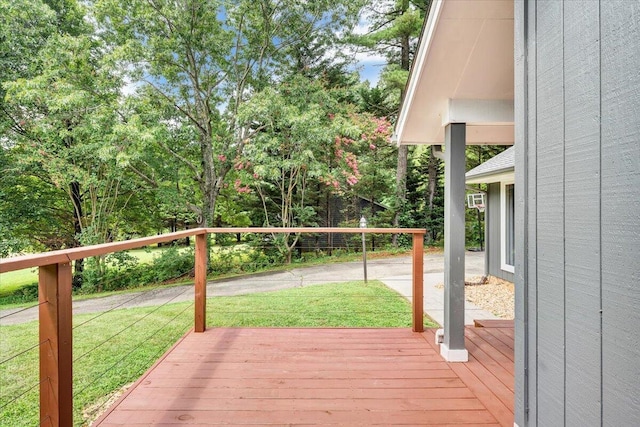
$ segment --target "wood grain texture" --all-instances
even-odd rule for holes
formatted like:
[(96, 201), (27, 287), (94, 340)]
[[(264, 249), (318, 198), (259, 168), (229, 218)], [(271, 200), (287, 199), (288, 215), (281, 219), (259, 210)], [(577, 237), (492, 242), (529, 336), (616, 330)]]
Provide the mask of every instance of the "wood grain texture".
[(412, 326), (412, 330), (415, 332), (424, 332), (424, 317), (423, 300), (424, 288), (423, 284), (424, 278), (424, 270), (423, 266), (424, 258), (424, 236), (419, 234), (414, 234), (412, 241)]
[[(516, 308), (516, 329), (523, 332), (525, 351), (521, 366), (528, 371), (529, 386), (523, 385), (524, 406), (516, 419), (531, 425), (640, 425), (640, 405), (636, 387), (640, 380), (640, 334), (635, 327), (640, 320), (638, 308), (640, 303), (638, 249), (640, 245), (640, 127), (637, 113), (640, 109), (640, 7), (637, 2), (602, 1), (598, 2), (529, 2), (520, 29), (527, 34), (520, 43), (524, 44), (527, 65), (517, 72), (516, 79), (528, 101), (519, 115), (523, 128), (515, 127), (524, 144), (516, 157), (516, 181), (525, 191), (521, 220), (517, 226), (524, 233), (522, 254), (518, 254), (516, 286), (523, 284), (524, 300), (515, 304), (526, 310), (521, 319)], [(521, 360), (516, 356), (516, 373)]]
[(489, 345), (488, 328), (476, 328), (471, 335), (474, 342), (482, 342), (482, 348), (472, 353), (473, 359), (469, 367), (459, 363), (449, 364), (442, 360), (433, 342), (434, 330), (417, 333), (405, 329), (267, 329), (222, 328), (208, 330), (201, 334), (189, 333), (132, 387), (127, 394), (112, 406), (95, 425), (99, 426), (172, 425), (188, 424), (209, 425), (364, 425), (513, 426), (513, 376), (505, 366), (510, 363), (503, 353)]
[(601, 1), (601, 53), (602, 165), (602, 306), (603, 362), (603, 425), (640, 425), (640, 400), (638, 392), (640, 381), (640, 308), (640, 121), (638, 113), (640, 109), (640, 4), (636, 2)]
[(52, 426), (65, 426), (73, 424), (72, 367), (72, 304), (71, 298), (72, 284), (72, 271), (70, 262), (40, 267), (39, 272), (39, 333), (40, 349), (39, 353), (40, 389), (40, 420), (48, 419)]
[(207, 241), (207, 234), (196, 235), (195, 250), (195, 265), (194, 290), (195, 294), (194, 311), (194, 330), (198, 333), (204, 332), (206, 328), (206, 296), (207, 274), (208, 264)]

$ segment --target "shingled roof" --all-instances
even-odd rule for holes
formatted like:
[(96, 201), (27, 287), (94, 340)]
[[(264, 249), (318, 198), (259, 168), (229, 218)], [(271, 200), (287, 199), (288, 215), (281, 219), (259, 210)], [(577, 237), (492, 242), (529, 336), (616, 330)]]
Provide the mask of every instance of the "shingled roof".
[(465, 176), (467, 180), (480, 178), (507, 172), (514, 170), (514, 161), (515, 149), (513, 146), (467, 172)]

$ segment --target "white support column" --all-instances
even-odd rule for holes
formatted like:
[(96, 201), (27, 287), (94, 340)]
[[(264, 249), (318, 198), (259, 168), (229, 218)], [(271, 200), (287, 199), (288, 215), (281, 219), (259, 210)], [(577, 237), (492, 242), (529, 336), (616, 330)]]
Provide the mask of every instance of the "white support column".
[(445, 245), (444, 296), (444, 340), (440, 347), (442, 356), (449, 362), (468, 362), (468, 353), (465, 347), (464, 329), (465, 325), (465, 300), (464, 296), (465, 262), (465, 183), (466, 158), (465, 154), (466, 142), (466, 123), (456, 123), (445, 126), (445, 230), (444, 241)]

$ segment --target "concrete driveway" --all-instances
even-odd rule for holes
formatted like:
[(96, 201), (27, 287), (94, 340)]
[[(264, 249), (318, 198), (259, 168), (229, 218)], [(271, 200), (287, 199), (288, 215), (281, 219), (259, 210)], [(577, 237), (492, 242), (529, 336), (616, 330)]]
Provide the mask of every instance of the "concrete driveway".
[[(269, 291), (320, 284), (361, 280), (363, 276), (362, 262), (347, 262), (297, 268), (280, 272), (256, 274), (224, 280), (215, 280), (207, 283), (207, 297), (237, 295)], [(169, 301), (173, 302), (192, 301), (194, 297), (193, 285), (186, 285), (159, 289), (149, 292), (139, 292), (73, 301), (73, 314), (93, 313), (118, 308), (126, 308), (161, 305)], [(411, 301), (411, 257), (395, 257), (383, 259), (367, 260), (368, 278), (379, 280)], [(424, 304), (425, 312), (438, 323), (442, 324), (443, 314), (443, 291), (434, 285), (443, 282), (444, 259), (442, 254), (429, 254), (424, 255)], [(38, 319), (37, 306), (20, 312), (16, 309), (0, 311), (0, 324), (5, 325), (18, 324)], [(466, 252), (466, 276), (484, 274), (484, 253)], [(495, 318), (492, 314), (479, 309), (467, 301), (466, 306), (467, 321), (472, 323), (473, 318)]]

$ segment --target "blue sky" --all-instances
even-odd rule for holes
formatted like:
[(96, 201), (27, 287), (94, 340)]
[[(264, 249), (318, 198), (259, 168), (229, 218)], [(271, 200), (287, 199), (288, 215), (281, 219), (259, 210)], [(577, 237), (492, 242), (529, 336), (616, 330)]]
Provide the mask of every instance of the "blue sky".
[(360, 74), (360, 80), (362, 81), (369, 80), (371, 87), (375, 87), (378, 83), (380, 74), (385, 63), (383, 58), (369, 57), (365, 57), (356, 64), (356, 68), (357, 68)]
[[(368, 80), (373, 88), (377, 85), (381, 71), (386, 64), (386, 58), (382, 56), (363, 52), (355, 52), (356, 63), (355, 67), (360, 73), (361, 81)], [(369, 22), (367, 16), (365, 15), (360, 18), (360, 20), (354, 31), (357, 34), (364, 34), (368, 32)]]

